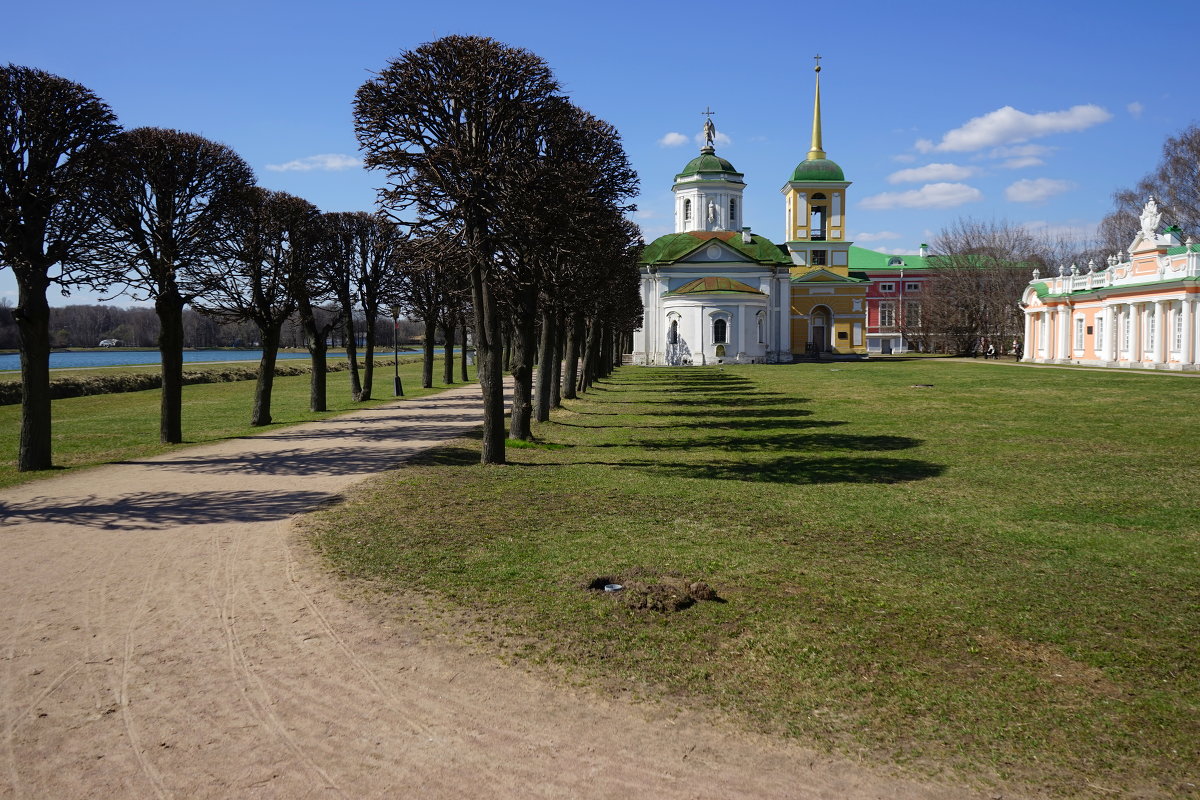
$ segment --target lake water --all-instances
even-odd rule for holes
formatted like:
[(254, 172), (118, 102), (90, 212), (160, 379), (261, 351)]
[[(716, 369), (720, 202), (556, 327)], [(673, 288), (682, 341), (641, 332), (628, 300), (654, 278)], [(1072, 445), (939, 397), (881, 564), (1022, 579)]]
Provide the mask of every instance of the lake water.
[[(50, 369), (73, 369), (141, 365), (156, 365), (161, 363), (159, 352), (155, 350), (115, 350), (109, 351), (51, 352)], [(262, 354), (261, 350), (188, 350), (183, 353), (184, 364), (206, 362), (258, 362)], [(0, 354), (0, 371), (20, 371), (20, 356), (15, 354)], [(282, 352), (278, 354), (278, 360), (309, 359), (308, 353)], [(392, 350), (376, 350), (376, 358), (392, 357)], [(344, 357), (344, 351), (330, 349), (329, 358)]]

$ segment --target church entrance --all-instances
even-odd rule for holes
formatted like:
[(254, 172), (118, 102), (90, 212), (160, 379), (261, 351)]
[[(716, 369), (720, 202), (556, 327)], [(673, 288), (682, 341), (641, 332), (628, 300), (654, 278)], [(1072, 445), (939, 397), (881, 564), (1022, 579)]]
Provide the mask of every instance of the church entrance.
[(831, 315), (827, 308), (822, 308), (813, 309), (810, 315), (810, 335), (809, 348), (811, 352), (818, 354), (829, 352), (830, 348)]

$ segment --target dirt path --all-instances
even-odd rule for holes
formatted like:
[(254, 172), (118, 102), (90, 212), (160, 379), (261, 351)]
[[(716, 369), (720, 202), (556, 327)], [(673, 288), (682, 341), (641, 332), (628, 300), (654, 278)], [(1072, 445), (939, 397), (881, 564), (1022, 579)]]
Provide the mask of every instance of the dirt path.
[(348, 602), (295, 539), (289, 520), (330, 500), (361, 477), (392, 467), (409, 454), (479, 424), (478, 390), (472, 387), (339, 418), (64, 476), (0, 491), (0, 798), (411, 797), (902, 798), (973, 797), (973, 792), (904, 782), (690, 716), (665, 719), (655, 709), (584, 695), (448, 643), (416, 626), (391, 620), (366, 604)]

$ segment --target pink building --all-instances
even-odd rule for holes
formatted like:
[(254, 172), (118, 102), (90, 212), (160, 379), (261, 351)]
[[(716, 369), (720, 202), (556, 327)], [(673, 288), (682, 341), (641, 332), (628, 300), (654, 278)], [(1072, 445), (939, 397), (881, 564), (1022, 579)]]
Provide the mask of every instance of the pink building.
[(1196, 317), (1200, 307), (1200, 245), (1180, 241), (1178, 229), (1172, 227), (1158, 233), (1161, 216), (1152, 197), (1142, 212), (1141, 229), (1125, 254), (1110, 257), (1105, 264), (1080, 269), (1073, 265), (1061, 275), (1042, 280), (1036, 271), (1022, 298), (1025, 314), (1024, 360), (1029, 362), (1154, 369), (1197, 370), (1200, 353), (1200, 326)]

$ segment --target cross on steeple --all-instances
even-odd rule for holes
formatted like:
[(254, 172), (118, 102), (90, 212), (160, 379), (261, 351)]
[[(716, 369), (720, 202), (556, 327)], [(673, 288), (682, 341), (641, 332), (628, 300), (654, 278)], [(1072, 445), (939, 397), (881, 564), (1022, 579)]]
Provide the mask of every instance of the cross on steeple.
[(816, 72), (820, 72), (821, 68), (820, 63), (822, 56), (818, 54), (814, 56), (815, 63), (816, 61), (815, 70)]

